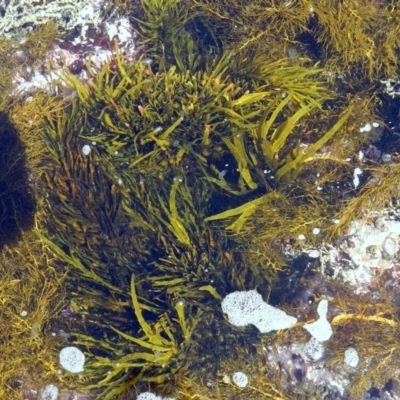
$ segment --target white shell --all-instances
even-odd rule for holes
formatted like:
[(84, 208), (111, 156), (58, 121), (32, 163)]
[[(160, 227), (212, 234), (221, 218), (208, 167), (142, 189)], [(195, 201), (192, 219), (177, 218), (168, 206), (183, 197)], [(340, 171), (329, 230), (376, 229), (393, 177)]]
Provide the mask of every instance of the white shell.
[(242, 372), (235, 372), (232, 377), (232, 380), (238, 387), (243, 388), (247, 386), (249, 382), (247, 375)]
[(311, 250), (308, 254), (309, 257), (311, 258), (315, 258), (315, 259), (319, 258), (320, 254), (319, 250), (313, 249), (315, 250)]
[(85, 156), (89, 155), (91, 151), (91, 147), (88, 145), (84, 145), (82, 148), (82, 152)]
[(344, 361), (346, 365), (350, 366), (355, 368), (358, 364), (359, 362), (359, 357), (358, 352), (353, 348), (351, 347), (347, 349), (344, 354)]

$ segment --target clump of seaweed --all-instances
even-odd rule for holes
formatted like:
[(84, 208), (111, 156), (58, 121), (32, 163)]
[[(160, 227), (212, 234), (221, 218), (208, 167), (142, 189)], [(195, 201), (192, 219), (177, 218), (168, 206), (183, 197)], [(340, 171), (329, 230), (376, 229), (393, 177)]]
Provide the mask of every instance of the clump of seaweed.
[[(266, 108), (260, 121), (251, 132), (255, 150), (247, 153), (243, 139), (240, 135), (236, 135), (233, 143), (227, 142), (238, 163), (242, 181), (247, 183), (249, 187), (254, 189), (258, 186), (253, 182), (250, 171), (255, 171), (264, 181), (264, 189), (267, 193), (237, 207), (206, 218), (208, 222), (238, 216), (236, 220), (226, 228), (238, 233), (251, 215), (261, 206), (268, 203), (270, 199), (279, 198), (283, 195), (279, 192), (287, 185), (293, 183), (307, 163), (315, 160), (332, 161), (340, 164), (344, 162), (335, 156), (316, 156), (317, 151), (324, 146), (349, 118), (353, 109), (353, 105), (349, 105), (337, 122), (314, 143), (309, 145), (304, 151), (300, 146), (301, 142), (294, 143), (291, 138), (295, 126), (304, 115), (310, 112), (313, 105), (301, 106), (299, 110), (279, 124), (275, 124), (278, 115), (285, 106), (291, 99), (290, 94), (286, 99), (282, 100), (278, 98), (274, 99)], [(289, 149), (287, 143), (293, 146)], [(286, 156), (282, 157), (281, 152)]]
[(194, 13), (211, 33), (215, 37), (226, 46), (244, 54), (273, 54), (278, 58), (282, 58), (294, 43), (297, 35), (304, 30), (308, 31), (307, 24), (310, 14), (308, 8), (301, 3), (292, 1), (285, 2), (263, 1), (254, 2), (250, 1), (239, 2), (227, 0), (212, 2), (204, 0), (194, 2)]
[[(246, 399), (272, 399), (287, 400), (291, 398), (281, 387), (278, 376), (268, 369), (265, 359), (260, 353), (249, 354), (247, 350), (243, 350), (236, 360), (229, 356), (229, 361), (223, 364), (217, 375), (212, 378), (200, 381), (196, 379), (184, 378), (178, 380), (176, 394), (180, 399), (187, 400), (195, 398), (201, 400), (222, 400), (227, 398)], [(249, 383), (246, 387), (242, 388), (237, 387), (232, 381), (232, 375), (237, 372), (243, 372), (249, 378)]]
[(395, 76), (398, 64), (397, 57), (399, 49), (398, 27), (393, 23), (399, 17), (399, 8), (389, 3), (380, 3), (370, 0), (361, 4), (356, 1), (351, 1), (344, 4), (330, 0), (325, 0), (313, 6), (313, 18), (315, 22), (313, 30), (317, 42), (321, 43), (326, 55), (326, 68), (335, 74), (355, 73), (359, 78), (365, 77), (372, 81), (387, 76)]
[[(143, 311), (150, 307), (140, 304), (136, 293), (134, 277), (132, 275), (131, 284), (131, 303), (143, 336), (138, 337), (110, 326), (117, 335), (114, 339), (109, 336), (106, 340), (95, 340), (89, 335), (77, 334), (78, 339), (76, 343), (91, 348), (91, 356), (85, 367), (85, 375), (89, 377), (92, 384), (88, 385), (86, 389), (101, 389), (98, 395), (105, 399), (111, 399), (120, 394), (125, 392), (137, 382), (154, 382), (160, 384), (167, 380), (185, 365), (185, 349), (191, 341), (191, 333), (195, 326), (195, 316), (188, 318), (185, 314), (185, 306), (183, 301), (177, 301), (174, 307), (175, 317), (172, 321), (170, 314), (165, 312), (153, 323), (148, 323), (143, 316)], [(179, 333), (175, 328), (179, 326)]]
[(28, 80), (33, 70), (42, 59), (45, 52), (49, 50), (54, 39), (60, 34), (54, 24), (50, 23), (36, 27), (32, 33), (23, 41), (19, 41), (15, 39), (5, 40), (0, 40), (0, 55), (3, 61), (0, 70), (0, 108), (9, 107), (9, 100), (8, 96), (13, 93), (15, 86), (14, 79), (17, 71)]
[(333, 330), (332, 338), (326, 344), (326, 365), (334, 371), (343, 368), (344, 358), (344, 352), (350, 347), (355, 348), (359, 356), (359, 364), (355, 367), (345, 367), (351, 374), (351, 384), (346, 388), (349, 398), (359, 398), (373, 386), (378, 388), (384, 386), (387, 382), (396, 377), (395, 372), (397, 368), (397, 360), (400, 349), (400, 344), (398, 334), (398, 312), (392, 294), (384, 288), (378, 287), (381, 297), (377, 298), (377, 292), (369, 293), (355, 293), (353, 289), (330, 281), (330, 292), (335, 295), (329, 301), (331, 323)]
[(400, 197), (399, 188), (397, 184), (398, 175), (400, 171), (400, 165), (396, 162), (392, 162), (387, 164), (365, 166), (365, 173), (368, 177), (366, 183), (361, 189), (358, 195), (346, 201), (340, 211), (336, 216), (340, 222), (330, 228), (331, 236), (337, 236), (345, 232), (350, 222), (359, 216), (364, 216), (366, 219), (371, 218), (378, 213), (382, 213), (391, 207), (397, 209), (397, 199)]
[[(82, 316), (83, 327), (76, 335), (76, 342), (85, 350), (88, 360), (82, 377), (87, 389), (95, 389), (100, 398), (112, 398), (148, 384), (193, 398), (193, 386), (203, 397), (216, 398), (224, 393), (251, 398), (286, 398), (294, 393), (286, 393), (279, 381), (279, 374), (266, 371), (261, 357), (253, 365), (243, 354), (239, 359), (253, 374), (254, 383), (239, 394), (233, 385), (223, 386), (219, 376), (211, 387), (199, 389), (194, 382), (204, 376), (234, 372), (232, 367), (240, 367), (239, 361), (229, 364), (240, 351), (238, 344), (245, 343), (245, 350), (252, 362), (251, 342), (257, 336), (252, 329), (231, 331), (225, 322), (210, 327), (216, 320), (211, 313), (223, 321), (220, 299), (232, 290), (258, 287), (269, 295), (286, 264), (281, 245), (301, 234), (307, 234), (316, 224), (324, 232), (340, 207), (331, 197), (332, 191), (318, 193), (313, 186), (315, 163), (338, 164), (342, 176), (349, 176), (349, 164), (336, 154), (322, 153), (330, 146), (337, 149), (357, 125), (355, 111), (373, 108), (374, 101), (357, 101), (328, 91), (321, 66), (306, 60), (294, 60), (272, 52), (272, 40), (265, 55), (253, 54), (274, 27), (287, 38), (300, 34), (310, 17), (308, 9), (302, 4), (287, 2), (276, 7), (263, 8), (270, 28), (251, 25), (251, 34), (243, 37), (248, 22), (242, 20), (237, 32), (242, 35), (237, 52), (225, 36), (219, 40), (214, 33), (214, 46), (200, 48), (205, 39), (194, 28), (200, 20), (212, 32), (212, 19), (220, 12), (218, 4), (210, 15), (196, 2), (196, 14), (191, 16), (187, 2), (173, 0), (144, 1), (135, 22), (148, 56), (127, 64), (119, 52), (96, 75), (88, 68), (89, 79), (85, 84), (65, 68), (62, 72), (64, 82), (73, 88), (75, 96), (68, 105), (57, 100), (48, 102), (39, 95), (33, 97), (32, 104), (46, 104), (43, 127), (32, 121), (32, 133), (24, 138), (32, 141), (40, 128), (42, 148), (33, 147), (29, 154), (31, 164), (41, 179), (40, 194), (46, 199), (37, 234), (45, 247), (70, 266), (71, 272), (65, 282), (72, 308)], [(238, 234), (234, 239), (241, 247), (235, 250), (224, 229), (225, 219), (229, 221), (228, 228)], [(339, 325), (351, 319), (370, 322), (371, 318), (354, 318), (348, 314), (333, 321)], [(255, 19), (259, 4), (239, 7)], [(15, 105), (20, 115), (31, 115), (30, 105)], [(293, 340), (294, 330), (279, 336), (283, 340)], [(351, 152), (364, 139), (351, 140)], [(221, 198), (230, 200), (222, 205), (216, 204)], [(30, 128), (20, 121), (21, 130)], [(334, 100), (339, 107), (332, 111)]]
[[(266, 196), (264, 200), (247, 219), (246, 223), (242, 226), (240, 231), (234, 235), (234, 239), (241, 250), (246, 264), (251, 265), (264, 272), (268, 279), (274, 281), (279, 273), (287, 269), (287, 261), (283, 251), (285, 243), (292, 243), (293, 247), (301, 249), (301, 241), (299, 237), (307, 238), (307, 244), (320, 243), (327, 234), (325, 231), (331, 227), (336, 208), (331, 205), (320, 195), (307, 193), (297, 190), (291, 192), (283, 193), (274, 192)], [(322, 232), (317, 236), (312, 233), (316, 227)]]
[(0, 348), (2, 355), (0, 363), (0, 394), (2, 398), (7, 399), (19, 398), (19, 390), (22, 385), (27, 388), (34, 388), (52, 382), (56, 382), (60, 380), (58, 373), (58, 360), (59, 338), (53, 337), (50, 333), (57, 325), (55, 316), (61, 309), (65, 293), (63, 289), (65, 274), (61, 270), (59, 261), (48, 247), (41, 242), (31, 231), (30, 233), (23, 233), (18, 245), (4, 247), (0, 254), (0, 271), (1, 275), (0, 292), (1, 305), (0, 314), (1, 327), (0, 334)]
[(393, 372), (397, 368), (395, 361), (400, 351), (400, 345), (398, 335), (398, 325), (394, 305), (387, 302), (382, 303), (372, 302), (368, 298), (368, 306), (359, 302), (348, 303), (348, 297), (343, 304), (344, 299), (339, 297), (338, 301), (342, 308), (343, 313), (333, 318), (332, 323), (334, 327), (334, 340), (328, 343), (328, 351), (330, 355), (330, 359), (327, 365), (334, 367), (343, 363), (344, 353), (349, 346), (356, 348), (360, 358), (360, 364), (354, 372), (349, 390), (351, 397), (359, 398), (372, 386), (381, 387), (394, 377)]
[[(83, 86), (70, 73), (65, 78), (76, 86), (77, 96), (68, 107), (47, 118), (43, 133), (49, 162), (44, 168), (43, 177), (48, 195), (50, 239), (36, 233), (51, 249), (76, 270), (66, 284), (74, 294), (71, 303), (74, 309), (87, 318), (88, 335), (78, 337), (93, 361), (88, 362), (88, 388), (103, 388), (108, 393), (116, 393), (118, 384), (122, 384), (121, 392), (136, 383), (135, 375), (144, 379), (151, 376), (160, 382), (167, 378), (164, 369), (176, 372), (181, 361), (174, 367), (174, 360), (182, 358), (179, 335), (187, 339), (190, 328), (202, 317), (198, 310), (205, 299), (213, 305), (233, 282), (235, 259), (227, 250), (225, 235), (211, 231), (204, 221), (212, 193), (206, 180), (201, 179), (199, 165), (207, 166), (203, 159), (194, 155), (190, 147), (197, 137), (181, 129), (182, 146), (173, 145), (171, 137), (185, 121), (180, 115), (181, 107), (175, 108), (174, 85), (169, 85), (170, 93), (164, 91), (165, 83), (175, 79), (178, 87), (193, 78), (189, 74), (181, 75), (171, 69), (163, 73), (153, 73), (146, 64), (140, 62), (135, 66), (125, 65), (117, 58), (115, 72), (108, 63), (95, 81)], [(137, 300), (132, 275), (139, 284), (138, 295), (145, 299), (143, 309), (152, 314), (149, 323), (145, 320)], [(222, 95), (224, 86), (208, 78), (209, 87)], [(174, 318), (167, 312), (168, 304), (176, 301)], [(160, 121), (166, 129), (161, 133), (154, 128)], [(209, 95), (203, 112), (206, 118), (207, 106), (215, 96)], [(187, 304), (188, 316), (184, 315), (180, 300)], [(136, 337), (136, 330), (142, 328), (145, 338)], [(153, 91), (153, 84), (163, 88), (163, 92)], [(121, 368), (108, 373), (121, 360)], [(201, 146), (203, 129), (196, 145)], [(175, 317), (182, 333), (176, 331)], [(89, 153), (83, 151), (83, 146), (89, 146)], [(156, 100), (162, 94), (167, 96)]]
[(399, 11), (398, 7), (390, 2), (378, 2), (371, 0), (363, 2), (349, 1), (344, 4), (335, 0), (324, 0), (317, 3), (290, 1), (248, 1), (222, 0), (215, 2), (200, 0), (194, 2), (194, 13), (211, 34), (226, 46), (244, 54), (272, 54), (289, 55), (294, 61), (308, 56), (317, 61), (322, 61), (330, 77), (347, 80), (346, 75), (351, 75), (350, 87), (361, 87), (366, 80), (375, 82), (388, 76), (395, 76), (397, 72), (399, 45), (397, 20)]
[(46, 116), (48, 117), (56, 112), (66, 107), (67, 101), (60, 96), (50, 96), (45, 91), (37, 90), (33, 96), (21, 97), (12, 96), (7, 101), (7, 111), (8, 117), (18, 136), (23, 148), (23, 152), (29, 173), (31, 176), (31, 188), (35, 193), (39, 190), (39, 186), (33, 184), (38, 182), (43, 168), (46, 163), (46, 154), (42, 151), (45, 147), (45, 142), (42, 134), (43, 130), (43, 121)]

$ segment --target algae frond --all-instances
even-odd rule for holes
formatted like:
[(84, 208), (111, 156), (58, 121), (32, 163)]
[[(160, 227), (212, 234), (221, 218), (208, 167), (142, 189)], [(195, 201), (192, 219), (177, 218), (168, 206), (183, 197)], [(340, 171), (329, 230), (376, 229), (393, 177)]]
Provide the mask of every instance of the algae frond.
[[(110, 327), (122, 340), (106, 338), (96, 343), (90, 336), (78, 334), (78, 343), (90, 349), (90, 360), (85, 367), (85, 375), (90, 380), (87, 389), (100, 389), (100, 396), (104, 399), (111, 399), (120, 394), (125, 392), (137, 382), (153, 382), (161, 384), (184, 365), (183, 353), (190, 342), (191, 331), (195, 328), (194, 320), (186, 318), (182, 300), (178, 301), (174, 308), (178, 319), (173, 319), (166, 313), (162, 315), (153, 323), (147, 322), (143, 315), (144, 308), (139, 302), (135, 287), (135, 280), (132, 274), (131, 285), (131, 304), (141, 330), (143, 337), (137, 337), (125, 328), (124, 332), (112, 326)], [(180, 332), (176, 331), (175, 325), (179, 326)]]

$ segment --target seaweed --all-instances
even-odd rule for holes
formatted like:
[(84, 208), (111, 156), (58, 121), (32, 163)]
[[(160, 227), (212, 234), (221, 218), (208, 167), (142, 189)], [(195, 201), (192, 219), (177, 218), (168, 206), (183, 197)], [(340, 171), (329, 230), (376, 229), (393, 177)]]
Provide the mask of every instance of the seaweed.
[(332, 340), (328, 342), (328, 349), (329, 355), (328, 365), (334, 367), (340, 365), (343, 360), (343, 353), (349, 345), (357, 349), (360, 359), (360, 364), (354, 372), (352, 383), (349, 387), (349, 396), (358, 398), (372, 386), (380, 387), (384, 385), (391, 379), (396, 368), (396, 360), (400, 350), (398, 334), (398, 322), (396, 306), (391, 301), (391, 294), (381, 301), (374, 300), (367, 294), (362, 295), (351, 293), (349, 289), (342, 288), (337, 293), (335, 300), (332, 305), (336, 310), (337, 315), (333, 317), (331, 322), (334, 332)]
[(60, 344), (60, 339), (49, 334), (61, 326), (60, 320), (56, 317), (64, 304), (65, 292), (64, 288), (65, 278), (65, 271), (50, 249), (45, 245), (32, 233), (23, 232), (17, 245), (3, 247), (0, 256), (0, 270), (2, 279), (0, 285), (0, 297), (2, 306), (0, 312), (1, 329), (0, 333), (2, 358), (0, 364), (0, 394), (2, 398), (9, 399), (18, 398), (20, 394), (18, 389), (21, 383), (28, 385), (34, 380), (36, 385), (43, 385), (49, 382), (61, 381), (65, 384), (73, 384), (74, 379), (65, 379), (58, 374), (57, 355)]
[(3, 60), (0, 70), (0, 108), (3, 109), (9, 106), (10, 96), (16, 96), (15, 90), (16, 82), (15, 76), (17, 70), (21, 77), (29, 80), (35, 67), (37, 66), (43, 56), (51, 47), (53, 40), (60, 35), (54, 24), (49, 22), (35, 28), (31, 34), (24, 40), (19, 41), (15, 39), (6, 40), (0, 39), (0, 55)]
[[(308, 56), (322, 63), (333, 80), (338, 78), (344, 81), (351, 93), (356, 87), (361, 90), (365, 82), (375, 82), (384, 77), (395, 76), (398, 64), (397, 55), (399, 48), (397, 19), (399, 10), (396, 5), (389, 3), (377, 3), (371, 0), (365, 2), (349, 1), (344, 4), (335, 0), (325, 0), (314, 4), (292, 1), (278, 3), (268, 0), (239, 2), (235, 0), (221, 0), (214, 2), (206, 0), (197, 0), (193, 7), (203, 25), (223, 42), (226, 47), (244, 55), (270, 54), (277, 58), (288, 56), (294, 60), (298, 60)], [(305, 47), (308, 41), (312, 43), (311, 48)], [(351, 79), (346, 78), (351, 74)]]
[[(175, 313), (179, 319), (171, 319), (166, 312), (153, 323), (148, 323), (143, 316), (143, 306), (139, 303), (135, 287), (135, 282), (133, 274), (131, 279), (130, 302), (142, 332), (143, 336), (138, 338), (125, 331), (120, 330), (112, 326), (110, 327), (122, 340), (118, 342), (105, 338), (99, 341), (93, 341), (92, 337), (77, 333), (77, 343), (90, 349), (90, 360), (85, 366), (85, 375), (89, 378), (89, 384), (85, 385), (87, 389), (101, 389), (98, 393), (99, 398), (110, 399), (126, 391), (137, 382), (155, 382), (159, 384), (168, 379), (171, 374), (175, 374), (184, 364), (183, 353), (190, 340), (191, 333), (195, 325), (195, 319), (186, 319), (183, 302), (178, 300), (175, 305)], [(178, 335), (175, 325), (181, 329)]]
[[(281, 194), (273, 192), (281, 187), (294, 182), (307, 162), (318, 159), (315, 155), (320, 148), (325, 145), (350, 117), (354, 106), (350, 105), (336, 123), (314, 143), (308, 146), (307, 150), (301, 150), (299, 141), (292, 150), (285, 149), (286, 157), (280, 157), (281, 151), (299, 119), (311, 111), (311, 106), (303, 106), (293, 115), (285, 120), (273, 129), (271, 129), (280, 112), (291, 99), (290, 95), (283, 100), (276, 97), (266, 109), (263, 116), (258, 124), (257, 129), (252, 130), (255, 152), (247, 154), (240, 136), (235, 140), (236, 146), (230, 142), (228, 147), (233, 151), (236, 159), (239, 163), (239, 171), (244, 182), (249, 182), (250, 190), (255, 188), (247, 165), (251, 163), (252, 170), (258, 172), (258, 176), (263, 177), (263, 171), (267, 171), (271, 176), (268, 180), (264, 178), (264, 187), (268, 193), (237, 207), (206, 218), (206, 222), (229, 218), (239, 215), (238, 219), (232, 224), (227, 227), (227, 229), (239, 232), (247, 220), (255, 211), (257, 207), (267, 203), (271, 199), (281, 196)], [(341, 159), (333, 158), (333, 160), (341, 163)], [(324, 161), (324, 157), (319, 158)]]
[[(366, 208), (377, 210), (398, 196), (395, 183), (398, 170), (395, 164), (366, 166), (371, 179), (346, 202), (328, 185), (341, 178), (346, 184), (351, 176), (352, 161), (344, 161), (370, 139), (356, 134), (366, 117), (375, 119), (376, 87), (358, 91), (362, 82), (373, 81), (394, 70), (397, 41), (381, 30), (371, 39), (366, 36), (376, 23), (364, 13), (373, 11), (373, 3), (344, 5), (326, 0), (311, 9), (307, 2), (262, 2), (209, 1), (143, 0), (137, 14), (126, 1), (118, 1), (116, 8), (129, 11), (143, 46), (143, 56), (130, 64), (116, 48), (115, 57), (96, 74), (88, 67), (89, 80), (82, 82), (65, 67), (59, 69), (61, 80), (76, 95), (67, 100), (37, 92), (27, 104), (17, 100), (8, 107), (26, 148), (26, 162), (35, 174), (32, 192), (39, 205), (32, 232), (48, 257), (40, 262), (49, 269), (31, 282), (45, 280), (42, 293), (36, 296), (41, 311), (53, 303), (59, 309), (53, 290), (63, 284), (70, 307), (81, 317), (73, 332), (77, 344), (85, 349), (88, 360), (79, 384), (104, 399), (127, 396), (145, 386), (185, 398), (292, 398), (300, 394), (313, 398), (306, 383), (294, 388), (283, 385), (284, 373), (274, 367), (263, 348), (266, 341), (275, 350), (286, 343), (307, 341), (307, 334), (301, 331), (302, 322), (291, 329), (261, 339), (252, 327), (237, 330), (224, 321), (219, 301), (232, 290), (259, 289), (267, 299), (301, 280), (303, 270), (287, 268), (290, 261), (283, 250), (288, 243), (298, 255), (304, 250), (297, 238), (305, 234), (310, 245), (339, 236), (353, 217)], [(335, 287), (339, 294), (332, 302), (332, 323), (335, 333), (327, 362), (339, 366), (346, 340), (356, 331), (359, 345), (366, 343), (363, 368), (358, 372), (351, 394), (358, 397), (368, 386), (368, 376), (378, 373), (378, 384), (388, 378), (380, 354), (391, 367), (398, 352), (396, 311), (390, 301), (377, 302), (358, 299), (345, 287)], [(227, 382), (226, 376), (244, 367), (249, 371), (251, 384), (242, 390)], [(320, 58), (308, 53), (297, 40), (305, 32), (321, 45)], [(23, 329), (37, 340), (48, 321), (37, 314)], [(330, 90), (333, 75), (350, 71), (354, 79)], [(291, 304), (280, 306), (304, 317), (302, 321), (314, 320), (313, 312)], [(41, 355), (39, 366), (48, 368), (45, 378), (56, 377), (55, 364)], [(381, 23), (398, 14), (396, 6), (382, 5)], [(388, 60), (382, 60), (371, 41), (388, 45)], [(48, 340), (43, 354), (53, 354), (60, 345)], [(326, 190), (316, 189), (316, 177), (323, 170)], [(43, 39), (29, 56), (44, 52), (47, 42)], [(67, 374), (58, 377), (64, 383), (76, 381)], [(343, 53), (337, 42), (350, 37)], [(25, 287), (21, 291), (29, 301), (34, 294)], [(382, 328), (383, 345), (373, 345)], [(68, 274), (63, 280), (56, 274), (59, 266)], [(318, 239), (311, 231), (316, 226), (322, 231)], [(6, 275), (9, 289), (18, 284)], [(349, 23), (351, 15), (358, 20), (354, 27)], [(337, 22), (332, 16), (337, 10), (341, 12)], [(214, 39), (205, 46), (205, 36)], [(49, 28), (47, 39), (56, 34)]]

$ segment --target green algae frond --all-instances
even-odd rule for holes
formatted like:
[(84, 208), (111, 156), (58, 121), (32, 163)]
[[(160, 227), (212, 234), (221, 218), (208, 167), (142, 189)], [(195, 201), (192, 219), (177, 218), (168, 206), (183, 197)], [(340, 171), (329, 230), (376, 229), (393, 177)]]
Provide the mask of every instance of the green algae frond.
[[(183, 365), (183, 358), (179, 361), (180, 356), (190, 341), (191, 332), (194, 327), (193, 320), (186, 320), (183, 302), (177, 302), (175, 309), (178, 319), (173, 321), (167, 314), (161, 315), (155, 323), (148, 323), (143, 315), (144, 308), (139, 302), (135, 287), (135, 281), (132, 275), (131, 284), (131, 303), (143, 336), (137, 337), (111, 326), (112, 330), (117, 333), (120, 338), (126, 340), (121, 342), (110, 341), (106, 339), (99, 341), (97, 349), (92, 338), (86, 335), (78, 334), (78, 343), (90, 349), (91, 353), (90, 360), (85, 367), (85, 372), (91, 383), (87, 385), (87, 389), (100, 389), (99, 399), (111, 399), (120, 394), (125, 392), (138, 381), (162, 383), (172, 374), (176, 373)], [(178, 339), (175, 324), (179, 325), (181, 341)], [(106, 358), (102, 353), (108, 354)]]

